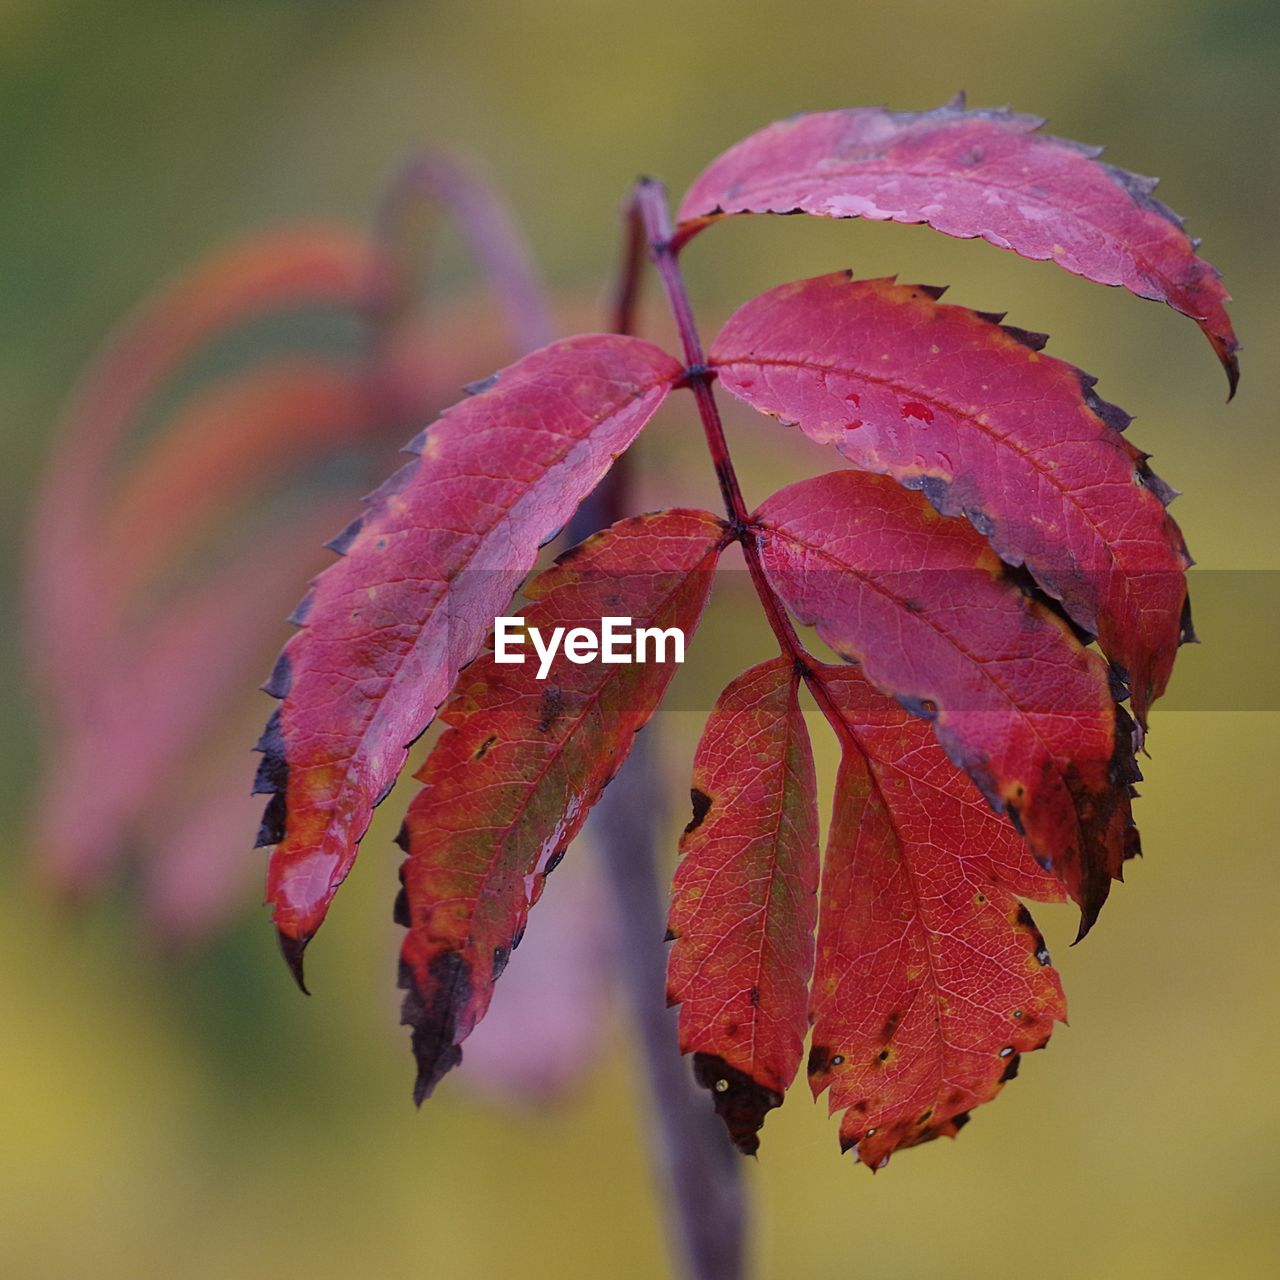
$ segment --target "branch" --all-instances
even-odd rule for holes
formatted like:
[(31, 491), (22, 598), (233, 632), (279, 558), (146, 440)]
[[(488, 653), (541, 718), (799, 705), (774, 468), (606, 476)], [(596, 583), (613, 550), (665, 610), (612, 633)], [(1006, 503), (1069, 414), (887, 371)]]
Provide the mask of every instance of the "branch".
[(759, 551), (759, 529), (750, 519), (728, 445), (712, 385), (715, 371), (708, 368), (677, 255), (682, 244), (674, 235), (664, 186), (655, 180), (642, 179), (635, 187), (631, 203), (632, 221), (643, 225), (651, 255), (663, 284), (678, 328), (687, 364), (686, 380), (695, 398), (730, 523), (743, 551), (752, 582), (782, 653), (792, 661), (844, 749), (863, 750), (815, 667), (815, 662), (802, 644), (785, 609), (767, 579)]
[[(494, 187), (472, 166), (439, 153), (426, 151), (409, 159), (383, 200), (377, 222), (379, 242), (393, 261), (398, 247), (403, 241), (409, 216), (421, 205), (439, 204), (452, 218), (486, 276), (504, 312), (513, 344), (522, 354), (546, 346), (557, 332), (526, 242)], [(383, 279), (376, 290), (372, 311), (376, 322), (386, 320), (396, 304), (392, 279)]]
[[(650, 1103), (657, 1121), (653, 1155), (675, 1249), (689, 1280), (740, 1280), (744, 1273), (745, 1212), (740, 1160), (718, 1118), (695, 1083), (678, 1045), (677, 1011), (666, 1006), (665, 895), (659, 872), (657, 846), (666, 806), (649, 734), (640, 734), (625, 765), (598, 803), (588, 823), (600, 850), (620, 921), (621, 972), (641, 1048)], [(633, 331), (647, 243), (644, 224), (633, 201), (625, 208), (626, 238), (619, 280), (613, 302), (613, 322), (617, 332)], [(566, 533), (573, 544), (627, 513), (628, 459), (624, 454), (575, 516)]]
[(745, 1209), (741, 1176), (742, 1157), (733, 1149), (721, 1121), (696, 1085), (678, 1045), (677, 1010), (666, 1007), (665, 895), (659, 876), (655, 849), (666, 805), (656, 770), (653, 738), (642, 732), (625, 767), (604, 794), (593, 816), (609, 882), (619, 907), (624, 981), (645, 1064), (650, 1102), (657, 1119), (654, 1156), (666, 1203), (666, 1215), (690, 1280), (740, 1280), (744, 1273)]

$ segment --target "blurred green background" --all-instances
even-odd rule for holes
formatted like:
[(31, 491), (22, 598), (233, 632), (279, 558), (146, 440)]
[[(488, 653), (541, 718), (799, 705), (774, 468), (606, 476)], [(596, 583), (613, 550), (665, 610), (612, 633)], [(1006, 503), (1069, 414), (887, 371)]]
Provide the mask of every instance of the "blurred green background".
[[(982, 246), (885, 225), (740, 220), (705, 235), (686, 256), (693, 290), (709, 321), (774, 282), (843, 267), (953, 285), (950, 301), (1010, 311), (1011, 322), (1053, 333), (1052, 351), (1101, 376), (1100, 391), (1137, 415), (1133, 433), (1184, 496), (1176, 511), (1203, 570), (1280, 570), (1276, 209), (1280, 207), (1280, 9), (1261, 0), (803, 3), (578, 0), (256, 3), (245, 0), (6, 0), (0, 7), (0, 397), (3, 588), (12, 599), (24, 516), (60, 398), (96, 341), (161, 276), (247, 231), (308, 215), (363, 222), (400, 157), (422, 140), (477, 150), (511, 197), (553, 287), (599, 291), (616, 257), (616, 204), (637, 172), (661, 174), (678, 192), (717, 151), (768, 120), (800, 110), (869, 103), (923, 109), (966, 87), (974, 105), (1007, 103), (1049, 116), (1055, 133), (1108, 144), (1111, 161), (1166, 178), (1160, 195), (1185, 214), (1234, 291), (1245, 373), (1238, 402), (1224, 409), (1222, 375), (1194, 326), (1168, 311)], [(315, 999), (302, 1001), (284, 975), (260, 912), (200, 955), (174, 960), (143, 936), (124, 889), (74, 918), (34, 889), (26, 829), (39, 758), (34, 712), (22, 688), (16, 606), (5, 605), (0, 693), (0, 1155), (0, 1274), (17, 1277), (663, 1277), (669, 1273), (647, 1162), (642, 1096), (621, 1015), (607, 1028), (600, 1067), (562, 1108), (515, 1114), (447, 1085), (420, 1115), (409, 1104), (410, 1067), (389, 978), (394, 969), (392, 818), (382, 818), (309, 964)], [(959, 1140), (904, 1153), (875, 1179), (839, 1157), (834, 1128), (800, 1091), (767, 1123), (761, 1160), (748, 1169), (758, 1276), (1149, 1277), (1280, 1275), (1280, 1025), (1275, 846), (1280, 810), (1275, 578), (1262, 572), (1211, 591), (1166, 710), (1157, 709), (1139, 815), (1147, 851), (1085, 945), (1071, 951), (1068, 912), (1039, 911), (1065, 979), (1074, 1020)], [(698, 719), (678, 709), (656, 727), (677, 794), (690, 760)], [(765, 656), (764, 642), (723, 617), (715, 628), (746, 659)], [(696, 663), (684, 675), (709, 699), (722, 669)], [(747, 475), (757, 497), (771, 476), (753, 437)]]

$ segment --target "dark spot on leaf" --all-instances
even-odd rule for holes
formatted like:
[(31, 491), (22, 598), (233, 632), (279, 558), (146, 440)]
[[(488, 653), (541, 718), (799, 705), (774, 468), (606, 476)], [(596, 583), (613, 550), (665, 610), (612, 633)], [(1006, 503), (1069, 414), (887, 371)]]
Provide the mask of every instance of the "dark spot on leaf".
[(554, 563), (558, 566), (564, 566), (580, 556), (585, 548), (591, 540), (587, 539), (586, 541), (580, 542), (571, 546), (559, 554), (555, 559)]
[(1024, 904), (1019, 903), (1015, 912), (1014, 919), (1015, 927), (1029, 934), (1032, 948), (1038, 963), (1042, 966), (1050, 965), (1050, 956), (1045, 944), (1043, 936), (1027, 908)]
[(895, 1033), (901, 1021), (902, 1015), (902, 1011), (894, 1011), (888, 1016), (882, 1029), (882, 1037), (887, 1040), (891, 1038)]
[(255, 848), (261, 848), (278, 844), (284, 839), (287, 809), (285, 791), (278, 791), (271, 795), (266, 804), (260, 826), (255, 839)]
[(991, 516), (980, 508), (966, 507), (963, 511), (963, 515), (967, 518), (977, 532), (989, 539), (994, 535), (996, 526)]
[(262, 686), (263, 692), (278, 700), (285, 698), (291, 689), (292, 679), (291, 658), (287, 652), (282, 652), (279, 656), (268, 679)]
[(1033, 351), (1041, 351), (1046, 345), (1048, 341), (1048, 334), (1028, 330), (1015, 326), (1003, 324), (1000, 326), (1006, 334), (1021, 345)]
[(683, 831), (685, 835), (690, 834), (701, 825), (712, 805), (711, 797), (697, 788), (692, 788), (690, 793), (692, 806), (692, 818)]
[(540, 732), (547, 733), (563, 715), (565, 703), (563, 692), (558, 686), (548, 686), (543, 692), (541, 698), (540, 718), (537, 727)]
[(1093, 633), (1075, 621), (1066, 611), (1061, 602), (1042, 589), (1025, 565), (1019, 566), (1004, 564), (1001, 571), (1002, 580), (1017, 588), (1024, 597), (1056, 617), (1065, 625), (1080, 644), (1086, 646), (1092, 643), (1096, 637)]
[(401, 927), (408, 929), (412, 924), (407, 892), (403, 884), (398, 891), (393, 904), (393, 922)]
[(289, 770), (281, 724), (281, 712), (278, 706), (273, 711), (254, 749), (263, 754), (255, 775), (252, 794), (271, 794), (286, 791)]
[(946, 514), (950, 484), (947, 478), (935, 475), (925, 474), (904, 482), (908, 488), (915, 488), (922, 492), (933, 507), (941, 513)]
[(1158, 184), (1158, 179), (1136, 174), (1106, 163), (1101, 163), (1097, 166), (1117, 185), (1127, 193), (1138, 207), (1157, 215), (1180, 230), (1184, 229), (1184, 219), (1152, 195)]
[(365, 516), (361, 515), (352, 520), (342, 531), (325, 543), (325, 547), (339, 555), (346, 555), (363, 526)]
[(1093, 389), (1096, 384), (1096, 378), (1081, 371), (1077, 371), (1083, 399), (1088, 409), (1101, 419), (1103, 423), (1116, 432), (1123, 433), (1132, 422), (1132, 417), (1120, 407), (1102, 399)]
[(1002, 1074), (998, 1082), (1004, 1084), (1016, 1078), (1018, 1073), (1020, 1062), (1020, 1054), (1014, 1053), (1008, 1057)]
[(906, 696), (900, 696), (897, 700), (904, 709), (910, 714), (930, 721), (935, 720), (938, 712), (937, 703), (931, 699)]
[(298, 604), (285, 621), (298, 628), (306, 625), (314, 600), (314, 590), (309, 588)]
[(716, 1112), (725, 1123), (734, 1146), (744, 1154), (753, 1155), (759, 1148), (758, 1132), (768, 1111), (781, 1105), (783, 1099), (781, 1094), (758, 1083), (745, 1073), (732, 1067), (719, 1056), (696, 1052), (693, 1061), (695, 1080), (710, 1092)]
[(807, 1075), (814, 1076), (824, 1074), (830, 1069), (834, 1060), (830, 1047), (815, 1044), (810, 1047), (807, 1063)]
[(478, 761), (484, 758), (490, 748), (497, 740), (497, 734), (492, 734), (483, 741), (477, 749), (473, 756), (474, 760)]
[(1191, 605), (1189, 595), (1184, 600), (1181, 619), (1180, 644), (1199, 643), (1193, 624)]
[(470, 963), (458, 952), (449, 950), (434, 956), (428, 967), (425, 989), (420, 990), (411, 967), (401, 960), (397, 986), (405, 991), (401, 1012), (401, 1024), (412, 1028), (412, 1046), (418, 1068), (413, 1100), (419, 1105), (428, 1097), (445, 1074), (461, 1061), (462, 1051), (457, 1043), (458, 1015), (471, 999), (472, 992)]
[(761, 993), (758, 986), (753, 985), (748, 992), (748, 999), (751, 1006), (757, 1008), (760, 1006)]

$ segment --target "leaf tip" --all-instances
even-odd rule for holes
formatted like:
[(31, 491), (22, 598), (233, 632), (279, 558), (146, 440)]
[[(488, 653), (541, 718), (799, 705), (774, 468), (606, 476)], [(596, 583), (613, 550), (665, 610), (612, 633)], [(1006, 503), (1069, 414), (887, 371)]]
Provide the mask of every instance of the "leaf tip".
[(1235, 350), (1231, 350), (1220, 356), (1227, 377), (1229, 391), (1227, 400), (1229, 404), (1236, 394), (1240, 378), (1239, 360)]
[(445, 951), (433, 958), (428, 967), (425, 989), (419, 982), (411, 965), (401, 959), (398, 986), (405, 991), (400, 1022), (411, 1028), (411, 1044), (417, 1067), (413, 1096), (415, 1105), (420, 1107), (447, 1073), (462, 1061), (458, 1012), (467, 1005), (472, 993), (471, 965), (457, 951)]
[(310, 935), (295, 937), (278, 928), (276, 934), (281, 953), (300, 991), (306, 996), (311, 994), (305, 982), (303, 958), (305, 950), (310, 941)]

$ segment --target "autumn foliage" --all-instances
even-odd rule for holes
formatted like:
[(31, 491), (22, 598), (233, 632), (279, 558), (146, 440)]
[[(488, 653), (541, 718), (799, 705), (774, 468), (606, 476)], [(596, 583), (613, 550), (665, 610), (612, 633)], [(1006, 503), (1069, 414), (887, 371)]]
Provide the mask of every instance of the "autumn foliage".
[[(669, 920), (668, 1002), (679, 1005), (679, 1041), (739, 1149), (754, 1153), (766, 1112), (780, 1105), (801, 1067), (840, 1120), (840, 1144), (876, 1170), (898, 1149), (956, 1132), (1066, 1016), (1062, 987), (1024, 900), (1076, 902), (1085, 936), (1139, 844), (1132, 811), (1139, 751), (1180, 644), (1191, 637), (1186, 546), (1167, 508), (1174, 494), (1125, 435), (1129, 416), (1096, 395), (1093, 378), (1045, 351), (1046, 337), (942, 300), (941, 288), (833, 274), (781, 286), (743, 304), (704, 350), (678, 265), (693, 238), (726, 216), (791, 213), (914, 223), (992, 244), (1172, 307), (1200, 325), (1236, 389), (1236, 344), (1220, 279), (1147, 180), (1099, 161), (1097, 149), (1044, 135), (1036, 118), (955, 102), (915, 115), (866, 108), (799, 116), (753, 134), (708, 166), (670, 218), (663, 188), (643, 180), (626, 205), (630, 258), (616, 329), (546, 343), (478, 382), (411, 440), (404, 463), (329, 545), (339, 558), (314, 578), (266, 690), (279, 701), (262, 736), (255, 791), (267, 799), (258, 843), (271, 848), (267, 890), (281, 944), (295, 975), (413, 743), (438, 716), (445, 727), (424, 763), (400, 839), (403, 1015), (416, 1053), (418, 1102), (457, 1064), (555, 869), (666, 691), (674, 665), (556, 664), (545, 681), (532, 665), (499, 665), (485, 641), (522, 586), (530, 626), (590, 626), (611, 613), (695, 635), (722, 551), (738, 544), (780, 652), (734, 679), (716, 701), (692, 762), (692, 816), (682, 837)], [(725, 505), (719, 513), (677, 509), (618, 519), (531, 578), (540, 547), (554, 539), (670, 395), (696, 406)], [(263, 404), (297, 427), (275, 435), (277, 451), (321, 448), (332, 409), (372, 430), (425, 413), (438, 382), (406, 394), (388, 357), (375, 384), (278, 369), (223, 393)], [(747, 504), (718, 412), (717, 388), (825, 446), (836, 468)], [(678, 356), (630, 333), (640, 269), (647, 257), (664, 286), (682, 343)], [(805, 702), (814, 702), (842, 751), (825, 851), (819, 850), (819, 798)], [(197, 405), (182, 441), (151, 468), (191, 488), (174, 519), (193, 522), (207, 496), (191, 460), (207, 450)], [(83, 645), (68, 599), (49, 598), (47, 633)], [(226, 443), (203, 471), (236, 486), (241, 452)], [(50, 515), (50, 556), (63, 554), (76, 535)], [(334, 289), (353, 288), (347, 249), (333, 257)], [(796, 627), (809, 628), (843, 664), (815, 655)]]

